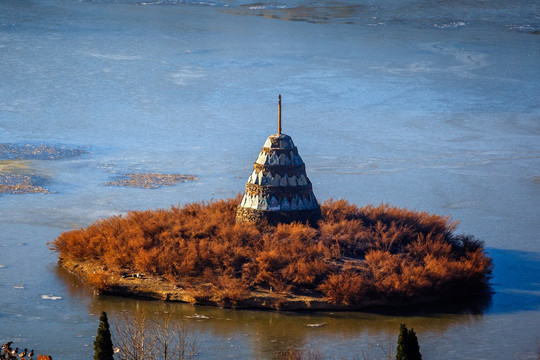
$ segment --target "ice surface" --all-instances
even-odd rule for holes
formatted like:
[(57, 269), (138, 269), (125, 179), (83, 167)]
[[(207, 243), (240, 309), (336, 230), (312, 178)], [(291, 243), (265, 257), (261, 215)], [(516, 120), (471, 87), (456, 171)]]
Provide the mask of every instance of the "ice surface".
[[(242, 192), (262, 142), (277, 129), (277, 94), (282, 94), (283, 131), (295, 139), (318, 199), (345, 198), (359, 205), (384, 203), (446, 215), (460, 221), (459, 231), (482, 238), (495, 259), (494, 296), (491, 306), (482, 313), (449, 312), (405, 317), (368, 314), (326, 315), (301, 322), (294, 316), (203, 309), (197, 313), (211, 317), (196, 329), (206, 346), (200, 358), (266, 358), (271, 351), (270, 341), (320, 344), (332, 357), (346, 357), (370, 344), (392, 342), (402, 319), (418, 331), (425, 358), (451, 353), (451, 358), (537, 359), (538, 295), (540, 212), (540, 143), (539, 3), (533, 0), (468, 2), (460, 1), (266, 1), (93, 1), (47, 0), (36, 2), (0, 1), (0, 137), (0, 160), (28, 161), (18, 173), (46, 180), (49, 194), (0, 194), (0, 244), (3, 254), (0, 282), (2, 304), (0, 338), (30, 339), (56, 358), (88, 359), (92, 343), (100, 310), (119, 312), (137, 307), (156, 310), (150, 303), (94, 297), (89, 289), (55, 268), (56, 256), (45, 245), (65, 230), (88, 225), (97, 219), (139, 209), (164, 208), (181, 203), (230, 197)], [(112, 177), (130, 173), (193, 174), (201, 180), (152, 190), (104, 186)], [(22, 151), (25, 145), (44, 146), (56, 155), (9, 157), (5, 144)], [(223, 344), (231, 336), (237, 347), (224, 355)], [(63, 301), (40, 301), (43, 294), (61, 297)], [(326, 325), (306, 332), (305, 323)], [(42, 323), (52, 326), (50, 331), (43, 331)]]

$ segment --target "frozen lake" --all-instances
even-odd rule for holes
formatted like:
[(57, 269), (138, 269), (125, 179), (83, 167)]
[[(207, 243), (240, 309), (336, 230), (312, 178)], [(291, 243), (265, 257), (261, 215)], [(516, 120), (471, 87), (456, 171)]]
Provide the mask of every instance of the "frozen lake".
[[(112, 316), (124, 310), (174, 311), (179, 318), (190, 315), (190, 327), (198, 336), (201, 359), (270, 359), (275, 349), (289, 344), (320, 349), (327, 358), (354, 359), (367, 352), (382, 359), (382, 348), (394, 351), (400, 321), (417, 330), (423, 359), (538, 359), (540, 332), (540, 2), (532, 0), (467, 2), (461, 1), (289, 1), (285, 2), (209, 1), (142, 2), (138, 1), (4, 0), (0, 4), (0, 179), (29, 179), (47, 193), (0, 194), (0, 342), (15, 341), (16, 346), (32, 348), (58, 359), (90, 359), (100, 311), (105, 310)], [(386, 203), (448, 216), (460, 222), (459, 231), (482, 239), (494, 260), (493, 295), (487, 303), (470, 307), (446, 306), (413, 309), (408, 312), (378, 312), (299, 314), (228, 310), (100, 297), (56, 266), (57, 257), (45, 245), (64, 231), (88, 225), (97, 219), (138, 209), (163, 208), (195, 201), (233, 197), (242, 191), (266, 136), (277, 132), (277, 94), (283, 95), (283, 132), (294, 138), (318, 199), (345, 198), (359, 205)], [(140, 172), (194, 174), (200, 180), (156, 189), (105, 186), (120, 175)]]

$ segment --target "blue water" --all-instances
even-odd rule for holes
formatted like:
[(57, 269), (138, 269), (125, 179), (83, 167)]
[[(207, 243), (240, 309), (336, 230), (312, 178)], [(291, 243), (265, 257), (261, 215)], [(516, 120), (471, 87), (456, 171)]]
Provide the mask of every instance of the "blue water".
[[(26, 174), (47, 190), (47, 194), (0, 194), (0, 340), (54, 355), (55, 359), (89, 359), (100, 310), (106, 310), (112, 317), (123, 310), (174, 311), (180, 318), (200, 313), (209, 319), (188, 320), (200, 343), (201, 359), (270, 358), (275, 348), (289, 344), (320, 349), (329, 358), (384, 357), (384, 349), (393, 351), (401, 320), (417, 330), (424, 359), (537, 359), (540, 336), (540, 110), (540, 4), (536, 1), (340, 1), (249, 2), (245, 1), (132, 1), (4, 0), (0, 2), (0, 143), (15, 149), (44, 146), (60, 151), (54, 156), (0, 154), (0, 174)], [(484, 240), (495, 264), (492, 299), (476, 307), (422, 308), (407, 312), (368, 312), (333, 314), (290, 314), (228, 310), (100, 297), (55, 266), (57, 258), (45, 245), (65, 230), (88, 225), (97, 219), (137, 209), (162, 208), (189, 202), (231, 197), (242, 191), (266, 136), (277, 132), (277, 94), (283, 95), (283, 131), (295, 140), (318, 199), (345, 198), (359, 205), (386, 203), (449, 216), (461, 222), (458, 230)], [(130, 171), (193, 174), (201, 180), (152, 190), (104, 185)]]

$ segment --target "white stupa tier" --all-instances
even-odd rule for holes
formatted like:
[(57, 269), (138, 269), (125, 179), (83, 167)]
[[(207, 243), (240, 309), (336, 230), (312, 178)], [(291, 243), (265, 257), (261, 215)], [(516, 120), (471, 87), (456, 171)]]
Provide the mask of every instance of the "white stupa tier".
[(264, 219), (271, 223), (299, 221), (315, 223), (320, 217), (320, 207), (313, 192), (311, 183), (305, 171), (305, 166), (291, 137), (280, 133), (274, 135), (270, 135), (266, 141), (254, 164), (252, 172), (247, 181), (245, 191), (237, 212), (237, 221), (247, 221), (257, 223)]

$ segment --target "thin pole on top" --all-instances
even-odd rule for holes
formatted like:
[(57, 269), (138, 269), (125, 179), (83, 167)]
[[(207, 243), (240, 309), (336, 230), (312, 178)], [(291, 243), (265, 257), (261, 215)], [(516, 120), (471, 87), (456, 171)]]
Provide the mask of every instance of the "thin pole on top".
[(281, 133), (281, 96), (279, 93), (278, 98), (278, 135), (282, 134)]

